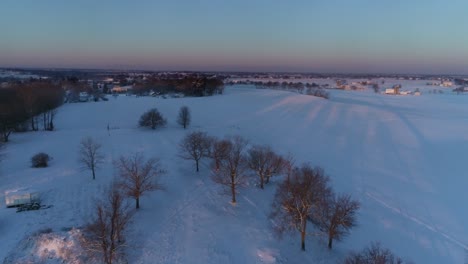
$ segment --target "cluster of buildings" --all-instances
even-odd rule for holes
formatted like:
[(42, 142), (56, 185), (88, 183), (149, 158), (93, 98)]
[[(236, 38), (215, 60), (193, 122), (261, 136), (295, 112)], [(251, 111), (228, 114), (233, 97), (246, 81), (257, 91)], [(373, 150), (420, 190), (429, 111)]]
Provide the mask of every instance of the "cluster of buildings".
[(452, 87), (454, 85), (453, 81), (452, 81), (449, 79), (443, 79), (439, 81), (432, 81), (427, 83), (427, 85), (433, 86), (448, 87)]
[(339, 79), (337, 80), (336, 81), (336, 85), (337, 89), (348, 90), (364, 90), (368, 87), (366, 86), (374, 85), (375, 83), (371, 81), (357, 81), (349, 83), (348, 82), (346, 79)]
[(411, 95), (420, 96), (421, 94), (420, 90), (418, 89), (417, 88), (414, 92), (405, 90), (401, 91), (402, 85), (400, 84), (396, 84), (391, 87), (393, 88), (386, 88), (384, 92), (384, 94), (391, 95)]

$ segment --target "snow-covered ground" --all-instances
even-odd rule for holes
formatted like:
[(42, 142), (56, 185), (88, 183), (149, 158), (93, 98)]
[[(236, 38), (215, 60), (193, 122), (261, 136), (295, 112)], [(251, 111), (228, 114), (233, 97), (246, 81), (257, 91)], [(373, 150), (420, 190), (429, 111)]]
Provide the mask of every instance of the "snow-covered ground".
[[(0, 167), (0, 258), (19, 259), (24, 255), (54, 264), (64, 253), (49, 254), (56, 248), (67, 248), (74, 240), (65, 238), (64, 245), (57, 245), (57, 236), (71, 237), (70, 232), (84, 225), (92, 212), (94, 202), (113, 181), (115, 173), (111, 162), (121, 155), (142, 152), (148, 157), (158, 157), (168, 173), (161, 178), (166, 190), (154, 192), (142, 198), (141, 205), (132, 222), (128, 239), (130, 246), (127, 251), (129, 263), (332, 263), (340, 261), (350, 250), (359, 250), (373, 241), (379, 241), (398, 255), (418, 263), (464, 263), (468, 247), (468, 211), (466, 207), (468, 184), (466, 154), (468, 150), (468, 96), (449, 94), (413, 96), (386, 96), (369, 91), (357, 92), (332, 90), (330, 100), (276, 90), (258, 90), (248, 86), (232, 86), (221, 96), (198, 98), (164, 99), (120, 96), (107, 102), (68, 104), (60, 108), (55, 125), (58, 131), (14, 134), (5, 151), (6, 156)], [(333, 251), (328, 251), (324, 238), (308, 237), (306, 242), (307, 252), (300, 252), (299, 234), (288, 235), (279, 241), (273, 234), (268, 216), (277, 179), (262, 191), (252, 184), (241, 190), (236, 207), (229, 204), (230, 198), (221, 194), (219, 188), (210, 179), (209, 161), (205, 160), (200, 172), (196, 174), (193, 162), (179, 159), (177, 145), (187, 131), (202, 130), (216, 136), (241, 135), (252, 143), (269, 144), (281, 154), (292, 153), (298, 163), (308, 162), (322, 166), (331, 178), (336, 191), (350, 193), (363, 204), (358, 216), (359, 224), (343, 242), (336, 243)], [(78, 144), (84, 136), (91, 136), (101, 141), (107, 162), (97, 173), (97, 179), (93, 181), (90, 172), (81, 170), (78, 161)], [(41, 192), (44, 204), (54, 206), (48, 209), (18, 213), (4, 207), (4, 193), (13, 190), (32, 190)], [(154, 131), (137, 128), (137, 121), (142, 112), (156, 106), (168, 120), (168, 127)], [(30, 157), (41, 150), (54, 157), (48, 169), (32, 169), (29, 165)], [(183, 104), (191, 108), (193, 118), (191, 127), (185, 131), (175, 123), (178, 110)], [(36, 237), (48, 228), (52, 228), (43, 237), (52, 244), (38, 243), (28, 246), (29, 237)]]
[(401, 91), (409, 91), (414, 92), (417, 88), (423, 93), (433, 93), (435, 88), (439, 94), (439, 90), (444, 93), (451, 92), (453, 89), (459, 87), (456, 85), (445, 87), (438, 85), (430, 85), (430, 83), (439, 84), (440, 80), (419, 79), (415, 80), (404, 79), (396, 78), (381, 78), (363, 79), (329, 78), (297, 78), (292, 79), (270, 78), (232, 78), (227, 81), (240, 82), (250, 81), (253, 82), (261, 82), (265, 83), (270, 82), (280, 82), (278, 83), (287, 82), (309, 84), (315, 83), (321, 85), (328, 85), (329, 88), (336, 88), (336, 80), (346, 80), (348, 84), (356, 83), (360, 82), (367, 81), (378, 84), (381, 92), (384, 92), (386, 88), (391, 88), (395, 85), (401, 85)]

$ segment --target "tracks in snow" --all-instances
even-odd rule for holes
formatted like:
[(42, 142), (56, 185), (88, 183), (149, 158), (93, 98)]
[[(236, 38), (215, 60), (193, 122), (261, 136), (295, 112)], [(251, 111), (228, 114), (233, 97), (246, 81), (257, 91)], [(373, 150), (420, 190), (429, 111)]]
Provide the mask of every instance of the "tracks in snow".
[(366, 191), (365, 195), (382, 206), (403, 217), (417, 224), (418, 225), (423, 227), (441, 236), (450, 242), (454, 244), (467, 251), (468, 251), (468, 246), (462, 242), (454, 238), (446, 233), (427, 223), (421, 220), (416, 217), (404, 212), (400, 209), (393, 206), (392, 206), (381, 199), (376, 197), (375, 195), (367, 192)]

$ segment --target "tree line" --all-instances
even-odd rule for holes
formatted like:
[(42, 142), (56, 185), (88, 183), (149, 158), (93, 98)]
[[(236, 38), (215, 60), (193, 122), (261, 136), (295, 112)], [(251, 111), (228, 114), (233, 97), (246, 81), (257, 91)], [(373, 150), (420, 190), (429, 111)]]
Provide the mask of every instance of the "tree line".
[[(250, 145), (247, 140), (239, 136), (228, 137), (221, 139), (210, 136), (205, 132), (196, 131), (187, 134), (179, 144), (179, 156), (184, 159), (194, 161), (196, 170), (198, 173), (200, 161), (205, 158), (211, 159), (211, 177), (214, 182), (221, 185), (230, 197), (233, 204), (237, 202), (236, 197), (242, 187), (246, 186), (249, 179), (256, 178), (259, 189), (264, 189), (272, 177), (282, 175), (284, 176), (277, 187), (276, 193), (273, 199), (270, 217), (273, 224), (273, 229), (280, 237), (285, 233), (299, 233), (301, 250), (305, 251), (305, 241), (307, 236), (325, 236), (327, 240), (327, 247), (332, 250), (334, 241), (340, 241), (350, 234), (351, 229), (357, 225), (357, 214), (361, 204), (348, 194), (335, 192), (330, 184), (330, 179), (322, 168), (312, 166), (308, 164), (296, 165), (292, 155), (284, 157), (274, 152), (269, 145)], [(378, 243), (374, 243), (360, 252), (353, 252), (348, 255), (344, 262), (348, 264), (363, 263), (401, 264), (405, 262)]]
[(241, 85), (252, 84), (258, 89), (266, 89), (264, 88), (272, 89), (276, 89), (291, 90), (296, 91), (299, 93), (319, 97), (326, 99), (329, 99), (329, 93), (325, 89), (330, 86), (327, 84), (322, 85), (315, 83), (310, 83), (294, 82), (290, 82), (282, 81), (284, 82), (274, 81), (270, 81), (266, 82), (260, 81), (254, 81), (247, 80), (243, 81), (235, 81), (237, 82), (230, 81), (226, 84), (230, 85), (241, 84)]
[(63, 103), (64, 91), (59, 83), (45, 80), (32, 80), (32, 81), (12, 83), (8, 87), (0, 89), (0, 129), (1, 135), (0, 140), (4, 142), (8, 142), (10, 134), (15, 131), (21, 132), (28, 131), (37, 131), (40, 129), (51, 131), (55, 129), (54, 122), (58, 107)]
[(282, 174), (286, 176), (284, 181), (279, 185), (274, 199), (271, 217), (275, 223), (275, 230), (280, 234), (286, 231), (298, 230), (301, 236), (301, 249), (305, 251), (305, 238), (308, 233), (307, 223), (312, 224), (322, 234), (326, 234), (328, 238), (328, 246), (331, 250), (334, 240), (340, 240), (346, 236), (351, 228), (356, 225), (356, 213), (360, 207), (359, 202), (344, 194), (335, 194), (329, 184), (329, 179), (323, 169), (305, 164), (301, 166), (295, 166), (292, 156), (286, 158), (274, 152), (269, 145), (254, 145), (249, 148), (248, 141), (239, 136), (230, 137), (223, 139), (219, 139), (209, 136), (204, 132), (190, 132), (179, 144), (180, 156), (185, 159), (195, 161), (196, 172), (199, 172), (199, 163), (202, 158), (211, 158), (212, 180), (225, 187), (226, 193), (230, 194), (232, 204), (237, 203), (236, 196), (240, 188), (246, 186), (248, 177), (256, 177), (260, 189), (264, 189), (265, 185), (270, 182), (270, 178)]
[(142, 95), (150, 93), (152, 91), (160, 94), (175, 93), (181, 93), (187, 96), (208, 96), (216, 94), (222, 94), (224, 89), (224, 82), (219, 78), (195, 75), (189, 75), (181, 78), (163, 77), (153, 77), (135, 84), (133, 88), (133, 92), (138, 95)]

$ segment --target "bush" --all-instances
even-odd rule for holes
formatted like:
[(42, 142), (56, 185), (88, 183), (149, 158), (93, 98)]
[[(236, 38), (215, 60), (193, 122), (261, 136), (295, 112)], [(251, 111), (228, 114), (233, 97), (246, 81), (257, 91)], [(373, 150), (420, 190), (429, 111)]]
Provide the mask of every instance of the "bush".
[(139, 126), (142, 127), (149, 127), (153, 129), (156, 129), (157, 127), (161, 127), (165, 126), (167, 122), (166, 120), (160, 113), (156, 108), (153, 108), (144, 113), (140, 118), (139, 122)]
[(406, 262), (392, 252), (388, 249), (382, 247), (380, 243), (374, 242), (368, 247), (364, 249), (358, 253), (350, 253), (346, 258), (344, 262), (346, 264), (397, 264), (412, 263), (410, 262)]
[(33, 169), (34, 168), (39, 168), (48, 167), (48, 163), (51, 159), (51, 158), (48, 154), (44, 153), (36, 153), (31, 159)]

